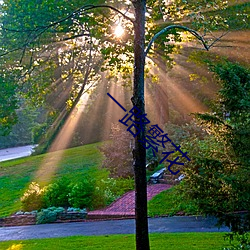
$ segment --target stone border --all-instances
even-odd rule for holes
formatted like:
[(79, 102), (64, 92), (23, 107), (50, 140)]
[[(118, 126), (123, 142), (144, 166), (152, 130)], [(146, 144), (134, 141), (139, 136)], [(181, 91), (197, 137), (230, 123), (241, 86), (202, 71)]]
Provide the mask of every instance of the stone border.
[[(35, 225), (36, 223), (36, 215), (34, 214), (29, 214), (19, 215), (15, 214), (8, 217), (2, 218), (0, 218), (0, 227), (16, 226)], [(76, 222), (86, 220), (87, 213), (79, 212), (63, 212), (58, 215), (57, 220), (53, 223), (68, 222)]]

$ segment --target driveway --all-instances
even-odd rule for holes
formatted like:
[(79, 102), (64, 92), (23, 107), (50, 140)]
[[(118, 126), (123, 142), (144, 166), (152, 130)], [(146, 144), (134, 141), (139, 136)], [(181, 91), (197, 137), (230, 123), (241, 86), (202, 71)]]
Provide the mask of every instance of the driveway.
[(0, 149), (0, 162), (10, 160), (19, 158), (23, 157), (30, 156), (33, 151), (33, 149), (36, 147), (33, 145), (27, 145), (29, 146), (13, 147), (15, 148)]
[[(127, 220), (113, 220), (105, 221), (83, 222), (72, 223), (52, 224), (48, 224), (28, 226), (8, 227), (4, 227), (0, 228), (0, 241), (17, 240), (30, 239), (63, 237), (81, 235), (89, 236), (92, 235), (100, 235), (123, 234), (135, 234), (135, 219), (129, 219)], [(178, 233), (187, 232), (228, 232), (229, 230), (226, 226), (219, 229), (215, 226), (216, 222), (216, 219), (211, 217), (207, 218), (191, 216), (181, 216), (183, 217), (173, 216), (175, 217), (155, 218), (149, 218), (149, 229), (150, 233), (161, 233), (180, 232)]]

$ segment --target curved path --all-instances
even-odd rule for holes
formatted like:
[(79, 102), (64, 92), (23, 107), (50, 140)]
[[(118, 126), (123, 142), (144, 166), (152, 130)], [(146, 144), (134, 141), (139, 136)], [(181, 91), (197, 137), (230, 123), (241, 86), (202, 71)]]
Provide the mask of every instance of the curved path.
[[(104, 209), (100, 210), (92, 211), (88, 213), (88, 218), (92, 219), (97, 218), (105, 218), (130, 217), (134, 217), (135, 215), (135, 191), (130, 191), (114, 202), (111, 205)], [(149, 185), (147, 188), (147, 196), (148, 200), (152, 199), (154, 196), (165, 190), (170, 188), (171, 186), (172, 185), (164, 184), (158, 184), (154, 185)]]
[[(7, 227), (0, 228), (0, 241), (32, 239), (45, 238), (52, 238), (82, 235), (88, 236), (93, 235), (129, 234), (135, 234), (135, 219), (128, 219), (126, 220), (113, 220), (105, 221), (85, 222), (45, 224), (29, 226)], [(191, 216), (181, 216), (183, 217), (173, 216), (175, 217), (155, 218), (149, 218), (149, 232), (152, 233), (183, 232), (227, 232), (229, 231), (227, 227), (221, 227), (219, 230), (215, 225), (217, 220), (213, 218), (207, 218)]]

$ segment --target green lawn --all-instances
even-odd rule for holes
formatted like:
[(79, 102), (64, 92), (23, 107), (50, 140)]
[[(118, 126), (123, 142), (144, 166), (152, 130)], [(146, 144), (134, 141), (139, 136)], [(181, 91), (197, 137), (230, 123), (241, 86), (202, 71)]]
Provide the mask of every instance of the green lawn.
[[(78, 236), (63, 238), (32, 240), (13, 241), (3, 242), (0, 243), (0, 250), (52, 250), (64, 250), (95, 249), (108, 250), (112, 249), (127, 250), (135, 249), (135, 235), (110, 235), (108, 236)], [(151, 250), (194, 250), (192, 249), (201, 250), (221, 250), (223, 247), (228, 246), (228, 242), (223, 240), (224, 233), (169, 233), (167, 234), (151, 234), (150, 237)]]
[(176, 190), (176, 186), (162, 192), (151, 199), (148, 204), (148, 215), (152, 217), (164, 215), (174, 215), (178, 212), (183, 212), (188, 215), (195, 215), (199, 214), (198, 209), (198, 208), (194, 206), (191, 202), (187, 202)]
[[(16, 211), (20, 210), (21, 206), (20, 197), (23, 195), (24, 191), (32, 181), (36, 181), (35, 174), (41, 166), (46, 154), (42, 155), (34, 156), (0, 163), (0, 217), (6, 216)], [(62, 158), (58, 164), (58, 166), (50, 166), (52, 167), (56, 167), (56, 171), (52, 176), (51, 180), (56, 179), (63, 176), (73, 181), (80, 181), (86, 174), (91, 175), (96, 175), (98, 172), (98, 176), (100, 179), (102, 174), (104, 178), (107, 174), (107, 171), (101, 171), (98, 168), (102, 160), (102, 156), (97, 147), (101, 143), (92, 144), (70, 149), (64, 151)], [(51, 157), (56, 157), (57, 153), (50, 153)]]

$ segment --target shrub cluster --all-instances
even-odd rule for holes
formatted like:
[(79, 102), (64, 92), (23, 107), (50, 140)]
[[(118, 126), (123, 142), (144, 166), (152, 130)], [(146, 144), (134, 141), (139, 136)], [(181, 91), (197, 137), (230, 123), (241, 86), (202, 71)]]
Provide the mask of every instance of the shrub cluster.
[[(38, 183), (33, 182), (30, 184), (28, 189), (21, 198), (22, 205), (22, 209), (25, 211), (39, 210), (43, 208), (54, 207), (69, 207), (69, 206), (81, 208), (87, 208), (91, 207), (93, 193), (94, 191), (94, 186), (92, 182), (85, 180), (80, 182), (74, 183), (71, 182), (65, 178), (62, 178), (47, 186), (41, 188)], [(49, 217), (53, 217), (51, 212), (50, 214), (48, 211)]]
[[(38, 183), (32, 182), (27, 190), (21, 199), (22, 205), (22, 210), (27, 211), (39, 210), (51, 207), (64, 207), (62, 208), (72, 207), (81, 209), (83, 208), (94, 209), (103, 207), (111, 203), (123, 194), (128, 191), (134, 189), (134, 184), (133, 179), (121, 179), (106, 178), (98, 180), (92, 180), (86, 179), (79, 182), (72, 182), (65, 178), (61, 178), (53, 183), (41, 188)], [(50, 217), (54, 218), (53, 212), (49, 211), (44, 211), (43, 217)]]

